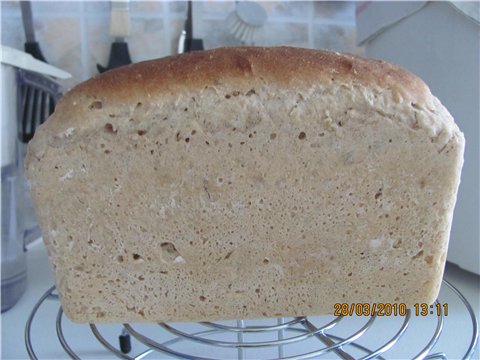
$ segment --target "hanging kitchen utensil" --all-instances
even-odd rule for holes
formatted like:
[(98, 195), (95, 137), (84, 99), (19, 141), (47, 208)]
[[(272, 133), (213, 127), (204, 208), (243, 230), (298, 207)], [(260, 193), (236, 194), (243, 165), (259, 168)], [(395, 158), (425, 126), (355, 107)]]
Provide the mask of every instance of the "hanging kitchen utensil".
[(26, 52), (30, 54), (35, 58), (42, 61), (47, 62), (40, 48), (39, 44), (36, 40), (34, 30), (32, 13), (30, 1), (20, 1), (21, 10), (23, 23), (26, 39), (24, 46)]
[[(56, 101), (49, 92), (28, 84), (24, 82), (20, 87), (22, 92), (20, 98), (22, 102), (21, 117), (20, 116), (21, 123), (19, 135), (21, 141), (26, 143), (32, 138), (36, 128), (45, 121), (54, 110)], [(27, 53), (46, 64), (45, 58), (35, 37), (31, 5), (30, 1), (21, 1), (20, 3), (23, 23), (26, 39), (24, 46)], [(36, 84), (38, 75), (34, 73), (30, 74), (25, 72), (26, 79), (34, 77), (31, 83)]]
[(265, 23), (267, 18), (267, 14), (264, 8), (258, 3), (250, 1), (237, 1), (235, 11), (230, 14), (227, 18), (228, 27), (233, 35), (244, 44), (253, 45), (258, 31)]
[(21, 69), (34, 72), (52, 77), (63, 80), (71, 78), (71, 74), (54, 66), (42, 61), (38, 60), (28, 53), (23, 52), (23, 51), (5, 46), (1, 45), (0, 62), (5, 64)]
[(57, 102), (61, 95), (61, 88), (59, 84), (44, 75), (29, 71), (22, 70), (18, 70), (18, 82), (20, 109), (19, 109), (21, 124), (19, 128), (18, 136), (20, 141), (27, 143), (31, 140), (38, 126), (45, 122), (53, 111)]
[(188, 52), (193, 51), (204, 50), (203, 39), (194, 38), (193, 33), (193, 26), (192, 5), (192, 1), (187, 1), (187, 16), (185, 24), (185, 27), (180, 36), (179, 41), (178, 49), (178, 53)]
[(60, 85), (50, 78), (68, 79), (72, 76), (68, 73), (42, 61), (33, 58), (31, 54), (28, 54), (16, 49), (2, 46), (0, 56), (1, 63), (7, 65), (18, 68), (16, 78), (18, 86), (18, 127), (18, 139), (26, 144), (33, 136), (36, 128), (47, 119), (53, 111), (56, 102), (61, 95)]
[(109, 57), (109, 61), (107, 67), (97, 64), (97, 68), (100, 73), (111, 69), (130, 64), (132, 63), (126, 39), (128, 37), (130, 29), (129, 8), (129, 0), (124, 0), (120, 1), (111, 1), (110, 35), (115, 39), (111, 45), (111, 49)]

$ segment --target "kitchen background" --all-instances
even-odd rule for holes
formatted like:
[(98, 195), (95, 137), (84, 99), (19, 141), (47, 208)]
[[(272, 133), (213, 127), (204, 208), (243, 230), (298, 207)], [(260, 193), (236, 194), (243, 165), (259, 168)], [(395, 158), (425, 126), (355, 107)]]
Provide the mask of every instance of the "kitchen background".
[[(62, 83), (67, 88), (98, 73), (96, 63), (107, 65), (112, 39), (109, 33), (110, 3), (106, 1), (65, 2), (35, 1), (31, 4), (37, 39), (48, 62), (72, 74), (72, 78)], [(305, 1), (291, 2), (273, 2), (258, 2), (267, 11), (267, 21), (258, 34), (256, 45), (286, 45), (313, 48), (320, 48), (361, 54), (362, 48), (356, 46), (355, 35), (355, 5), (353, 1), (341, 2), (309, 2)], [(133, 62), (165, 56), (176, 53), (179, 35), (185, 24), (186, 12), (186, 2), (132, 1), (130, 5), (130, 35), (127, 40)], [(235, 2), (206, 1), (194, 3), (194, 23), (195, 37), (202, 37), (206, 49), (224, 46), (232, 46), (242, 44), (229, 32), (226, 18), (235, 8)], [(15, 1), (2, 1), (2, 44), (22, 50), (25, 40), (19, 3)]]
[[(268, 1), (259, 3), (267, 13), (266, 23), (259, 31), (254, 45), (284, 45), (335, 50), (385, 59), (400, 64), (421, 76), (450, 111), (465, 134), (467, 144), (461, 185), (454, 220), (445, 277), (461, 290), (472, 305), (475, 313), (480, 314), (479, 267), (479, 112), (480, 2), (414, 2), (294, 1)], [(97, 74), (97, 64), (107, 65), (113, 38), (109, 35), (110, 5), (109, 1), (32, 1), (35, 34), (48, 63), (71, 73), (73, 78), (58, 81), (67, 89)], [(130, 1), (130, 33), (127, 40), (133, 62), (166, 56), (177, 52), (178, 40), (186, 19), (186, 2)], [(53, 282), (44, 247), (37, 240), (27, 251), (27, 290), (14, 307), (2, 314), (1, 358), (14, 359), (27, 357), (23, 341), (23, 331), (27, 319), (36, 301)], [(242, 44), (228, 29), (227, 17), (235, 8), (235, 2), (203, 1), (193, 4), (194, 37), (203, 39), (205, 49)], [(450, 314), (439, 342), (434, 350), (445, 351), (449, 358), (459, 358), (469, 343), (472, 329), (462, 303), (444, 287), (440, 299), (450, 304)], [(55, 337), (54, 319), (57, 309), (55, 302), (50, 302), (40, 314), (38, 324), (32, 330), (34, 345), (43, 358), (65, 358)], [(23, 50), (25, 39), (19, 1), (1, 1), (1, 45)], [(89, 358), (105, 358), (99, 344), (96, 349), (90, 333), (68, 322), (69, 339), (74, 339), (75, 350)], [(417, 343), (425, 343), (421, 336), (431, 334), (430, 323), (415, 318), (401, 347), (396, 347), (390, 357), (401, 356), (403, 350), (416, 349)], [(478, 351), (473, 354), (473, 358), (479, 358)], [(119, 335), (115, 328), (112, 334)], [(383, 334), (382, 328), (377, 334)]]

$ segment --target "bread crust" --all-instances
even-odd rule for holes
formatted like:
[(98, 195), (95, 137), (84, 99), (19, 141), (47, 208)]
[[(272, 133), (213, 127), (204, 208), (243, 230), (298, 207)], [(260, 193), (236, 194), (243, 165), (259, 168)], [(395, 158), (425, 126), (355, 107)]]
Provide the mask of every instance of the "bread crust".
[(369, 59), (353, 55), (329, 51), (287, 47), (232, 47), (186, 53), (143, 62), (118, 68), (96, 76), (78, 86), (64, 97), (64, 103), (80, 95), (112, 97), (118, 100), (131, 100), (133, 95), (143, 97), (149, 94), (159, 94), (198, 89), (228, 81), (232, 82), (237, 81), (241, 82), (259, 79), (267, 83), (276, 83), (285, 86), (301, 86), (317, 82), (324, 83), (336, 82), (374, 87), (381, 89), (392, 89), (408, 99), (425, 100), (430, 96), (430, 92), (422, 80), (400, 67), (384, 61)]

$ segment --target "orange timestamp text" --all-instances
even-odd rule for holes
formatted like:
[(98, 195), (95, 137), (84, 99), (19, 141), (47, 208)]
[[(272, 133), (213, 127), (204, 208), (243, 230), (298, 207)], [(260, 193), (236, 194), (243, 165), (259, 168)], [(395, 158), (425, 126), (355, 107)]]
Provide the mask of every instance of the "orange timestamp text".
[[(405, 303), (347, 303), (336, 303), (334, 306), (334, 315), (337, 316), (384, 316), (407, 316), (408, 309)], [(438, 316), (442, 315), (447, 316), (448, 314), (448, 303), (442, 304), (436, 303), (432, 305), (423, 303), (414, 304), (412, 314), (419, 316), (437, 315)]]

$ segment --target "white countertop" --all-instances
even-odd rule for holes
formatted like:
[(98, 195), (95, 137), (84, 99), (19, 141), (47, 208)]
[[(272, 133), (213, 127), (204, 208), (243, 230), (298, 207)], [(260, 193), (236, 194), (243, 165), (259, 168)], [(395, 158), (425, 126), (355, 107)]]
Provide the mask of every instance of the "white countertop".
[[(24, 340), (24, 330), (27, 319), (34, 305), (40, 297), (53, 283), (52, 276), (43, 244), (39, 240), (27, 250), (28, 285), (25, 293), (16, 305), (1, 316), (2, 333), (1, 359), (23, 359), (28, 358)], [(432, 353), (444, 352), (449, 359), (458, 359), (464, 354), (471, 339), (472, 325), (466, 309), (454, 294), (444, 286), (439, 297), (440, 303), (448, 303), (449, 313), (445, 320), (441, 336)], [(37, 356), (42, 359), (63, 359), (68, 357), (61, 347), (56, 335), (55, 320), (58, 310), (58, 301), (48, 298), (39, 309), (32, 327), (32, 343)], [(422, 317), (412, 316), (409, 326), (401, 339), (384, 357), (397, 359), (415, 356), (428, 341), (436, 328), (437, 318), (432, 316)], [(87, 325), (77, 325), (64, 318), (63, 323), (65, 337), (72, 348), (82, 359), (102, 359), (114, 357), (97, 342)], [(464, 271), (453, 265), (448, 264), (445, 273), (445, 278), (458, 288), (472, 306), (478, 319), (480, 312), (480, 277)], [(403, 320), (399, 318), (377, 318), (374, 324), (357, 342), (371, 349), (376, 349), (397, 332)], [(237, 358), (238, 350), (208, 348), (201, 344), (190, 342), (178, 342), (174, 349), (206, 357), (223, 358)], [(354, 333), (353, 329), (359, 329), (369, 319), (352, 317), (342, 320), (336, 328), (335, 336), (343, 336)], [(307, 352), (325, 347), (317, 339), (313, 339), (284, 347), (284, 356), (295, 354), (295, 351)], [(155, 335), (155, 339), (161, 343), (174, 337), (156, 325), (135, 325), (134, 327)], [(259, 350), (247, 349), (242, 353), (245, 358), (278, 358), (278, 349), (267, 348)], [(103, 325), (99, 327), (104, 335), (116, 346), (121, 325)], [(273, 339), (260, 335), (247, 335), (243, 341), (264, 341)], [(183, 324), (178, 327), (191, 332), (206, 329), (194, 324)], [(313, 317), (312, 322), (317, 325), (331, 321), (334, 317)], [(132, 342), (133, 348), (131, 355), (140, 353), (145, 347), (136, 342)], [(147, 359), (172, 359), (167, 355), (153, 353)], [(355, 356), (366, 355), (350, 348), (344, 349)], [(231, 336), (221, 335), (215, 339), (232, 340)], [(478, 348), (472, 357), (479, 360)], [(338, 358), (332, 354), (320, 358)], [(287, 336), (299, 335), (299, 333), (291, 334)], [(273, 325), (273, 320), (267, 323)], [(252, 325), (253, 321), (246, 324)]]

